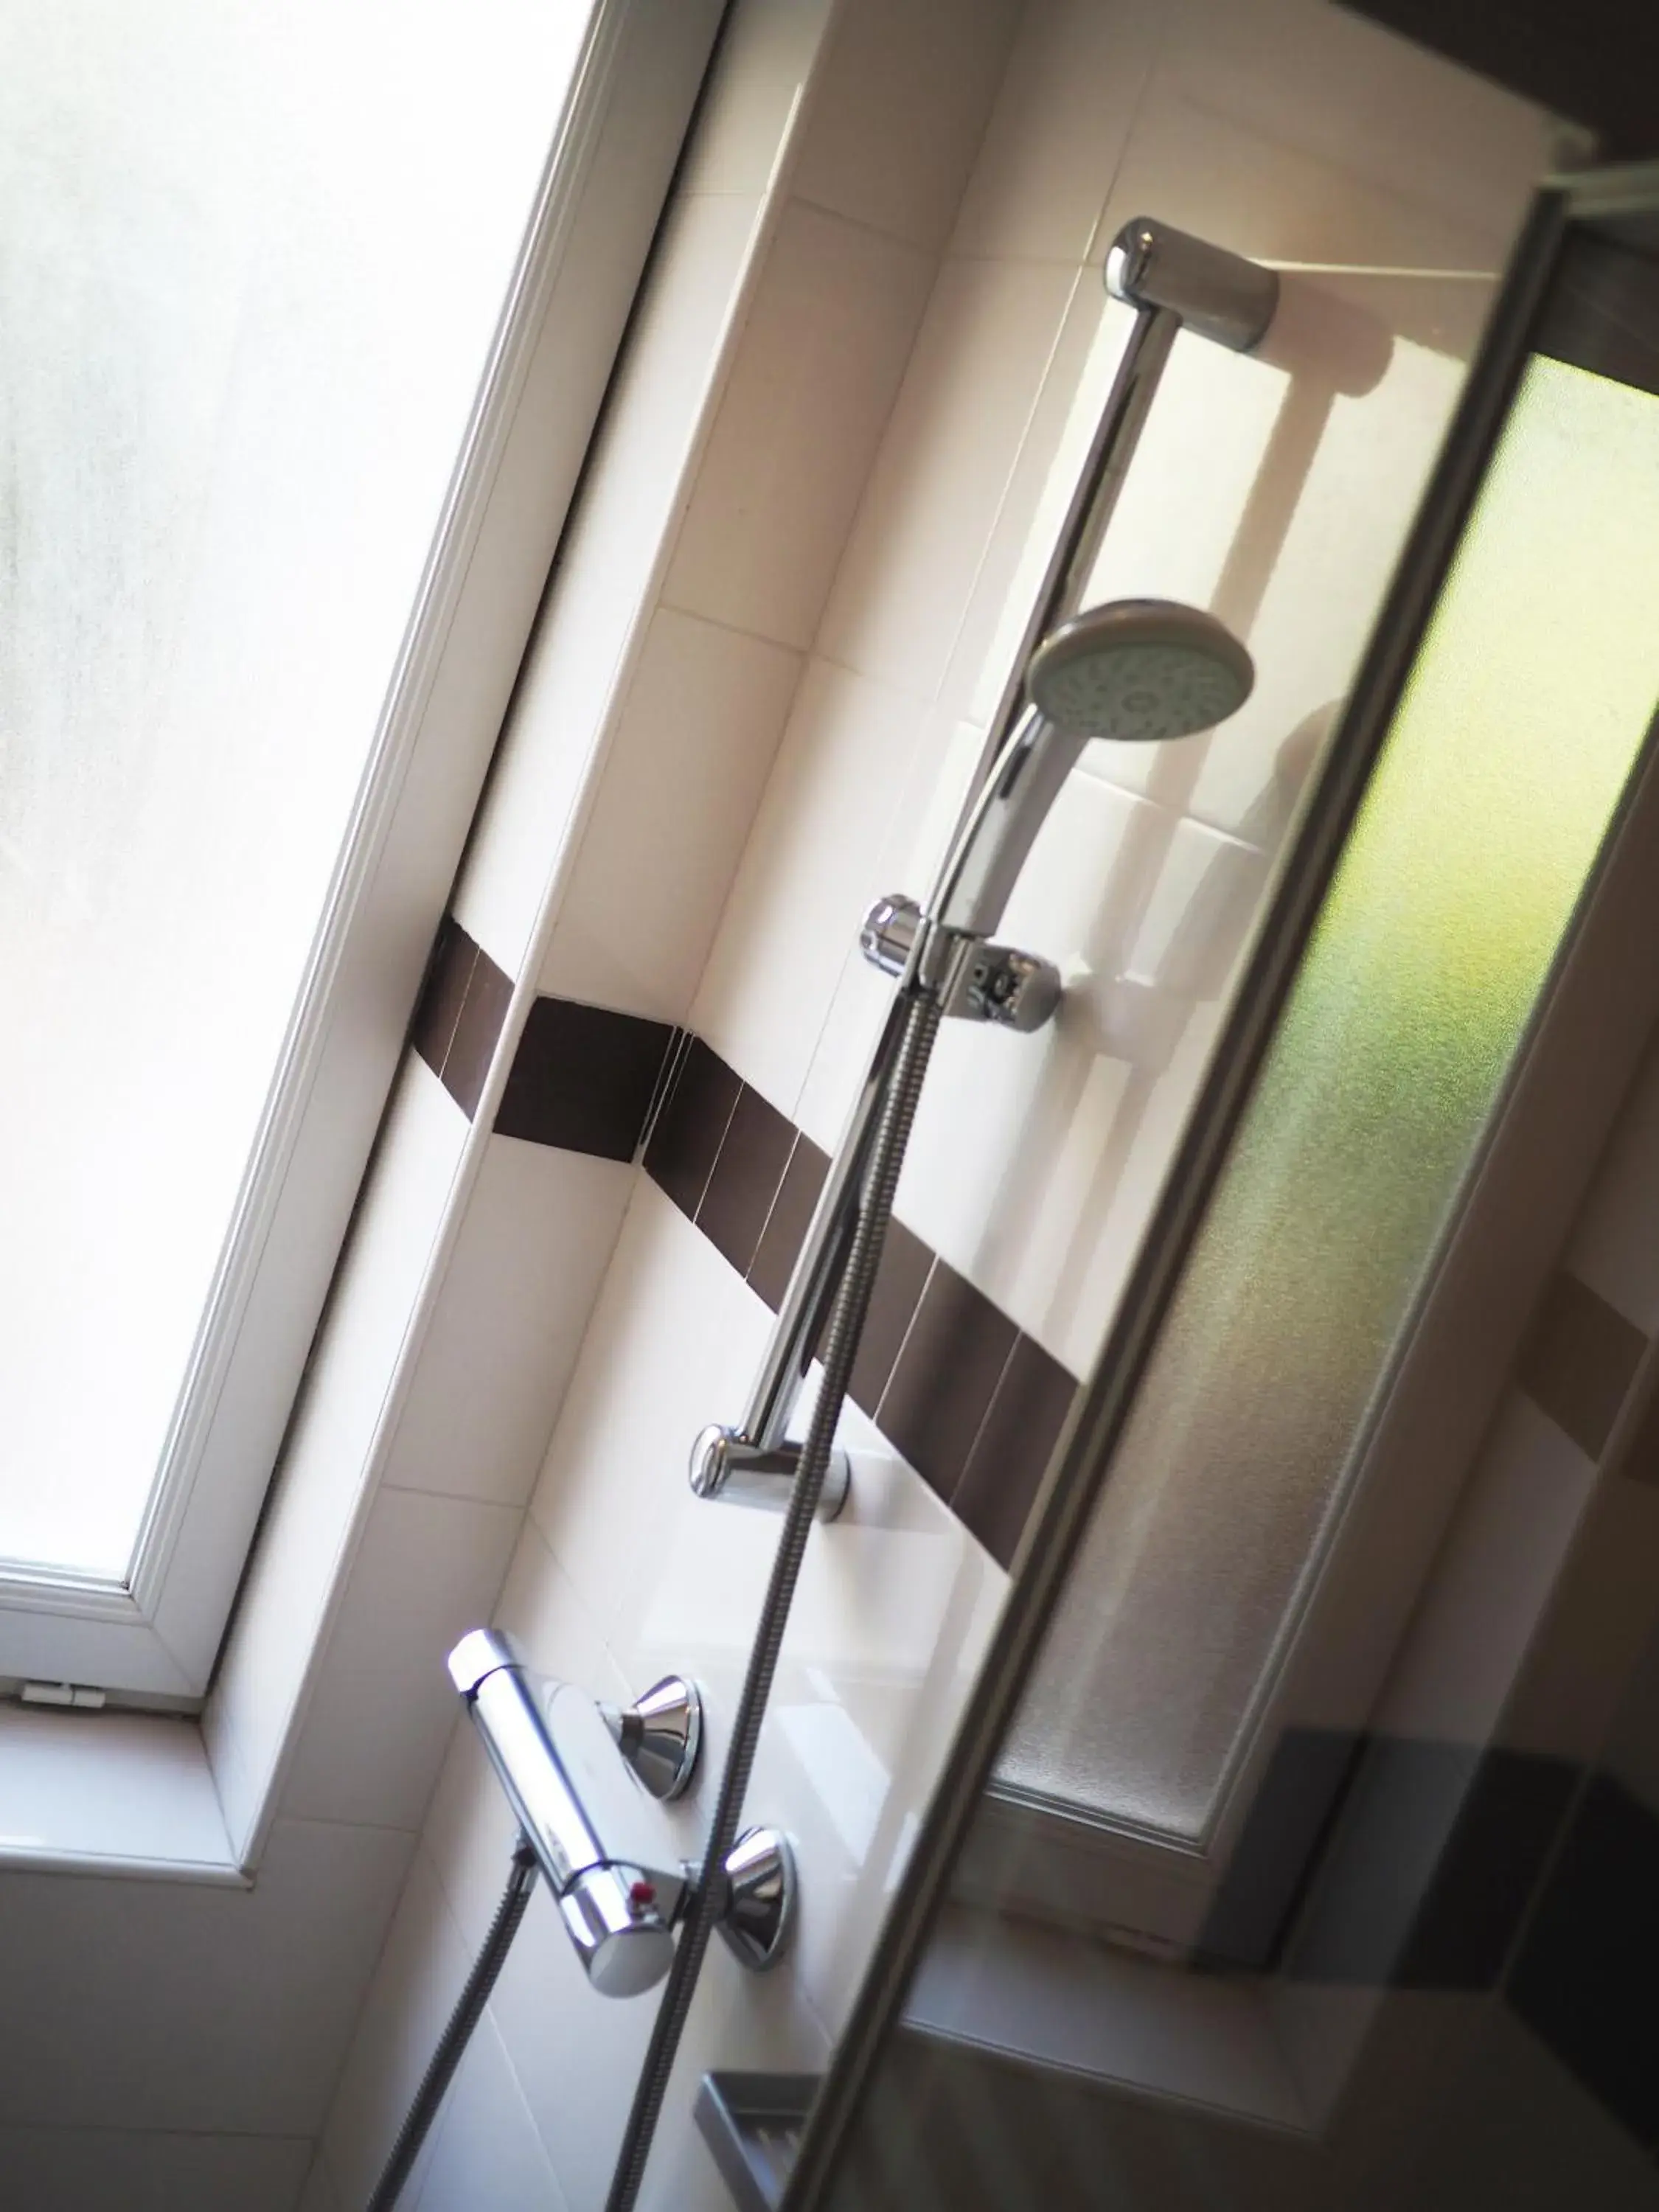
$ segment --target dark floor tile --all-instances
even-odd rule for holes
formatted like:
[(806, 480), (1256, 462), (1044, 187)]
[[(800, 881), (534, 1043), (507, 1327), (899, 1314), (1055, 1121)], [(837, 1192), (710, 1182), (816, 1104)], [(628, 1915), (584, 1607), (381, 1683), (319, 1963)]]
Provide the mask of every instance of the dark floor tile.
[(1367, 1742), (1304, 1917), (1290, 1947), (1289, 1972), (1301, 1980), (1449, 1989), (1482, 1989), (1495, 1984), (1577, 1784), (1577, 1771), (1567, 1762), (1536, 1754), (1382, 1736)]
[(931, 1249), (901, 1222), (893, 1218), (890, 1222), (849, 1382), (849, 1393), (855, 1403), (873, 1418), (921, 1298), (935, 1257)]
[(745, 1275), (753, 1260), (787, 1165), (796, 1133), (793, 1125), (747, 1084), (740, 1091), (697, 1211), (696, 1224), (732, 1267)]
[(1508, 1990), (1509, 2003), (1564, 2064), (1626, 2126), (1648, 2142), (1659, 2136), (1659, 1822), (1616, 1783), (1598, 1777), (1589, 1785), (1550, 1875)]
[(1018, 1334), (1013, 1323), (945, 1261), (936, 1261), (877, 1413), (878, 1425), (915, 1468), (947, 1501), (956, 1491)]
[(1196, 1947), (1200, 1960), (1262, 1972), (1275, 1966), (1325, 1840), (1356, 1769), (1365, 1740), (1356, 1731), (1292, 1727), (1282, 1734), (1270, 1759), (1217, 1891)]
[(694, 1220), (742, 1086), (738, 1075), (699, 1038), (693, 1037), (659, 1109), (646, 1147), (644, 1164), (650, 1176), (689, 1218)]
[(1075, 1400), (1079, 1386), (1072, 1374), (1031, 1339), (1022, 1334), (1016, 1340), (951, 1502), (958, 1516), (1004, 1566), (1011, 1564), (1059, 1434)]
[(796, 1139), (748, 1272), (748, 1281), (775, 1313), (779, 1309), (828, 1172), (829, 1157), (803, 1133)]
[(1576, 1277), (1562, 1270), (1551, 1281), (1523, 1345), (1516, 1369), (1521, 1385), (1537, 1404), (1592, 1458), (1599, 1458), (1647, 1342), (1638, 1328)]
[(532, 1006), (517, 1048), (495, 1122), (496, 1133), (619, 1161), (631, 1160), (639, 1146), (660, 1069), (674, 1033), (666, 1024), (556, 998), (542, 997)]
[(442, 1069), (442, 1080), (470, 1119), (477, 1111), (512, 996), (513, 983), (481, 948), (472, 966), (465, 998)]
[(1576, 1763), (1539, 1754), (1498, 1748), (1485, 1752), (1449, 1845), (1412, 1928), (1395, 1977), (1398, 1986), (1471, 1990), (1493, 1987), (1500, 1978), (1538, 1881), (1562, 1828), (1582, 1775)]
[(479, 948), (451, 915), (446, 915), (440, 925), (410, 1029), (410, 1043), (434, 1073), (441, 1076), (460, 1014)]

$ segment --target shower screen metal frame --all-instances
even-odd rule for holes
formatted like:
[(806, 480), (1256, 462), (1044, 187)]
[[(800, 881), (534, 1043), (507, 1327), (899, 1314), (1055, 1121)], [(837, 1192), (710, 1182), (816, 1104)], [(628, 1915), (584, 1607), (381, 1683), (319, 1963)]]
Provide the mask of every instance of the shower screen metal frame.
[[(787, 2212), (827, 2206), (838, 2158), (962, 1861), (1002, 1747), (1245, 1113), (1528, 362), (1543, 308), (1574, 232), (1602, 234), (1659, 258), (1659, 163), (1551, 179), (1535, 198), (1346, 708), (1256, 939), (1102, 1355), (1061, 1435), (1018, 1559), (1010, 1595), (873, 1959), (807, 2127), (784, 2202)], [(1443, 1497), (1413, 1574), (1396, 1578), (1403, 1596), (1367, 1621), (1339, 1692), (1357, 1707), (1378, 1683), (1467, 1466), (1471, 1438), (1496, 1401), (1521, 1332), (1659, 1013), (1659, 968), (1645, 952), (1659, 938), (1659, 749), (1650, 724), (1462, 1193), (1455, 1218), (1406, 1325), (1380, 1417), (1432, 1458), (1452, 1399), (1462, 1406), (1459, 1446), (1436, 1470)], [(1376, 1564), (1351, 1540), (1316, 1596), (1300, 1645), (1304, 1666), (1322, 1645), (1320, 1618), (1353, 1603)], [(1248, 1759), (1208, 1845), (1219, 1856), (1249, 1797)], [(1480, 1316), (1483, 1300), (1502, 1320), (1458, 1340), (1454, 1321)], [(1410, 1350), (1428, 1346), (1431, 1368), (1412, 1378)], [(1294, 1704), (1296, 1654), (1286, 1674)]]

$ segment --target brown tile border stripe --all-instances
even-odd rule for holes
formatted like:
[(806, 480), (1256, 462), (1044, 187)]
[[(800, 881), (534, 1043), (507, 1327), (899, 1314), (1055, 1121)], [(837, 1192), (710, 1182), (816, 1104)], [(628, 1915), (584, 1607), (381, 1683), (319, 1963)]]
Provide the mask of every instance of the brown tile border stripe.
[(669, 1024), (544, 995), (531, 1007), (493, 1125), (497, 1133), (617, 1161), (632, 1160), (638, 1150), (676, 1033)]
[(1640, 1329), (1577, 1277), (1562, 1270), (1549, 1283), (1519, 1355), (1516, 1374), (1521, 1387), (1591, 1459), (1599, 1459), (1647, 1345)]
[[(545, 995), (534, 1003), (514, 1054), (494, 1126), (496, 1133), (623, 1163), (642, 1154), (646, 1171), (775, 1312), (779, 1306), (830, 1164), (824, 1153), (702, 1040), (665, 1023)], [(852, 1382), (852, 1397), (994, 1557), (1010, 1564), (1077, 1383), (1067, 1370), (902, 1224), (893, 1223)], [(439, 932), (410, 1041), (471, 1118), (476, 1112), (511, 997), (511, 981), (449, 916)]]
[(410, 1030), (410, 1043), (471, 1119), (476, 1112), (512, 995), (512, 982), (452, 916), (446, 916), (436, 938)]
[[(683, 1034), (664, 1022), (545, 995), (535, 1000), (520, 1039), (493, 1127), (497, 1133), (617, 1161), (632, 1161), (639, 1152)], [(471, 1119), (475, 1116), (512, 997), (512, 981), (452, 916), (446, 916), (437, 935), (409, 1035), (411, 1045)]]
[[(1077, 1384), (1070, 1373), (902, 1224), (893, 1223), (851, 1388), (854, 1400), (977, 1538), (1005, 1565), (1010, 1563)], [(827, 1170), (827, 1157), (704, 1043), (690, 1038), (644, 1152), (647, 1172), (776, 1311)]]

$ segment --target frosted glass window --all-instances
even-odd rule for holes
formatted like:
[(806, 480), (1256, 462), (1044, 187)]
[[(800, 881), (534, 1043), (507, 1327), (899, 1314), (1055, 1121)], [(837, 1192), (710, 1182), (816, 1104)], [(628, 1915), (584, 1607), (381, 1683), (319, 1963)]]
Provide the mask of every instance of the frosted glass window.
[(0, 1113), (0, 1359), (3, 1364), (0, 1560), (94, 1580), (125, 1577), (165, 1457), (313, 951), (371, 765), (376, 730), (590, 13), (588, 0), (0, 0), (0, 947), (6, 1080)]
[(1551, 358), (1531, 362), (1108, 1481), (999, 1772), (1002, 1790), (1186, 1842), (1200, 1840), (1353, 1458), (1362, 1424), (1598, 850), (1659, 696), (1659, 398)]

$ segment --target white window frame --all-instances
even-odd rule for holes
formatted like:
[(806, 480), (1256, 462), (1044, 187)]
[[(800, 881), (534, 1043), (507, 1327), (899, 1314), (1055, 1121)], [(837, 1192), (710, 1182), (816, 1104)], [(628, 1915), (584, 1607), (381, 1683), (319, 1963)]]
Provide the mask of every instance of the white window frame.
[(125, 1583), (0, 1569), (0, 1680), (75, 1681), (151, 1704), (194, 1705), (203, 1698), (404, 1039), (417, 992), (724, 11), (720, 0), (596, 0), (385, 702), (366, 774), (197, 1343), (131, 1575)]

